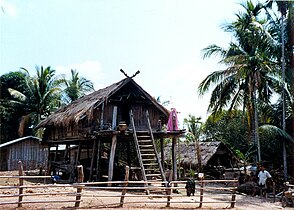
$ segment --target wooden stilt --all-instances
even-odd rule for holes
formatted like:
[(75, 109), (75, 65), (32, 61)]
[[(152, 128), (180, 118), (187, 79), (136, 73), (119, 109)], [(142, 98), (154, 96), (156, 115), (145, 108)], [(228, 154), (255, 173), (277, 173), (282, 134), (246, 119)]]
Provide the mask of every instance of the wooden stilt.
[[(125, 179), (124, 187), (127, 187), (128, 186), (129, 176), (129, 166), (126, 166), (125, 169), (125, 177), (124, 181)], [(122, 195), (120, 201), (120, 207), (123, 207), (124, 199), (124, 195), (125, 195), (127, 190), (125, 189), (122, 190)]]
[(100, 158), (101, 151), (100, 153), (101, 149), (101, 142), (98, 138), (97, 143), (97, 147), (96, 162), (96, 181), (99, 181), (100, 177), (100, 159), (101, 157)]
[[(108, 181), (112, 181), (113, 175), (113, 171), (114, 167), (113, 169), (114, 163), (115, 153), (117, 141), (117, 136), (115, 135), (113, 135), (112, 140), (111, 150), (109, 160), (108, 176)], [(109, 183), (108, 186), (111, 186), (111, 183)]]
[(173, 172), (173, 180), (176, 181), (177, 179), (177, 167), (176, 152), (176, 145), (177, 139), (174, 137), (172, 140), (172, 156)]
[(50, 151), (51, 146), (49, 143), (48, 148), (48, 157), (47, 162), (48, 160), (47, 165), (47, 171), (46, 175), (51, 175), (51, 154), (50, 156), (51, 150)]
[(90, 170), (89, 181), (92, 181), (93, 173), (93, 169), (95, 157), (96, 152), (97, 142), (95, 139), (93, 142), (92, 152), (91, 161)]
[(81, 150), (81, 142), (79, 142), (77, 154), (76, 159), (75, 166), (79, 165)]

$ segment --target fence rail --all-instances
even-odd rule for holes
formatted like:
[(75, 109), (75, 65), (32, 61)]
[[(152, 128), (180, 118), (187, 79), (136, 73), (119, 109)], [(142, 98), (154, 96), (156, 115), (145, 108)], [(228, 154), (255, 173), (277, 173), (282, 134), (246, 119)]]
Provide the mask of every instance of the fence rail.
[[(229, 203), (231, 208), (235, 208), (236, 198), (236, 188), (237, 180), (195, 180), (195, 188), (196, 192), (193, 198), (199, 198), (199, 200), (193, 200), (193, 202), (188, 200), (177, 200), (177, 198), (186, 197), (186, 195), (174, 193), (174, 191), (185, 190), (185, 185), (187, 181), (129, 181), (129, 167), (126, 165), (125, 181), (91, 182), (82, 182), (84, 176), (82, 166), (77, 166), (78, 176), (78, 182), (71, 184), (30, 184), (24, 185), (24, 180), (35, 179), (47, 179), (52, 177), (50, 176), (24, 176), (21, 162), (19, 162), (19, 176), (0, 176), (0, 178), (9, 178), (18, 179), (19, 181), (18, 186), (0, 186), (0, 189), (13, 190), (18, 190), (18, 193), (9, 192), (9, 194), (0, 195), (0, 205), (6, 205), (17, 204), (18, 207), (22, 207), (23, 204), (36, 203), (53, 203), (74, 202), (74, 207), (79, 207), (83, 197), (94, 197), (89, 195), (85, 192), (96, 190), (105, 190), (115, 192), (111, 194), (101, 194), (99, 193), (95, 194), (95, 198), (99, 197), (103, 198), (105, 197), (120, 198), (119, 205), (121, 207), (125, 204), (140, 203), (166, 203), (167, 208), (173, 203), (187, 203), (198, 204), (201, 209), (203, 204), (210, 203)], [(204, 200), (206, 190), (207, 191), (221, 191), (217, 194), (228, 195), (227, 200), (215, 201)], [(62, 195), (75, 197), (75, 198), (51, 200), (44, 200), (40, 199), (38, 200), (29, 199), (29, 197), (56, 196), (56, 197)], [(59, 188), (58, 192), (24, 192), (24, 189), (35, 189), (37, 188)], [(211, 183), (232, 183), (232, 187), (219, 187), (205, 186)], [(145, 200), (131, 201), (124, 200), (126, 198), (132, 198), (149, 198)], [(148, 191), (160, 192), (162, 194), (138, 194), (148, 190)], [(12, 197), (18, 198), (18, 200), (12, 201), (4, 201), (4, 198), (14, 198)], [(153, 198), (163, 198), (160, 200), (148, 200)], [(109, 186), (110, 183), (113, 186)]]

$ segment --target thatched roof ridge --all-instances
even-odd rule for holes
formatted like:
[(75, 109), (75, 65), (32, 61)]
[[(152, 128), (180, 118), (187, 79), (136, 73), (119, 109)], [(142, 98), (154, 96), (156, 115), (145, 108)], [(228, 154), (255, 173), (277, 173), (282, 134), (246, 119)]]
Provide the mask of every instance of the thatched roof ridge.
[(87, 116), (90, 120), (93, 116), (93, 110), (99, 106), (122, 87), (131, 81), (139, 89), (140, 89), (145, 96), (154, 103), (154, 105), (158, 107), (163, 112), (168, 115), (170, 113), (164, 107), (159, 104), (130, 77), (128, 77), (118, 82), (99, 90), (93, 92), (80, 98), (66, 106), (59, 109), (44, 120), (38, 124), (37, 128), (42, 127), (54, 125), (55, 126), (67, 126), (73, 123), (79, 123), (77, 122)]
[[(196, 154), (195, 143), (184, 143), (184, 142), (179, 144), (177, 152), (180, 154), (180, 164), (188, 165), (190, 164), (196, 166), (198, 163), (196, 156)], [(213, 141), (215, 142), (199, 142), (201, 152), (201, 156), (202, 166), (206, 166), (208, 162), (216, 153), (219, 147), (224, 144), (218, 141)], [(171, 159), (172, 144), (170, 143), (165, 147), (164, 151), (166, 159), (169, 160)], [(227, 147), (228, 151), (231, 151), (228, 149)]]

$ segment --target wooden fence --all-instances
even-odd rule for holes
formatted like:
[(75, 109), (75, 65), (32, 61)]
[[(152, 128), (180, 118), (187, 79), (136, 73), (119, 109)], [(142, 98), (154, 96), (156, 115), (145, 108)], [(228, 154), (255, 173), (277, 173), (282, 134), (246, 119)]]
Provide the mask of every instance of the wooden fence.
[[(83, 166), (77, 166), (78, 176), (78, 182), (73, 184), (34, 184), (24, 185), (23, 179), (32, 179), (36, 178), (41, 179), (50, 179), (52, 176), (24, 176), (21, 162), (19, 162), (19, 176), (0, 176), (0, 178), (16, 178), (20, 180), (17, 186), (0, 186), (0, 190), (3, 189), (10, 190), (14, 189), (18, 190), (18, 193), (12, 194), (0, 194), (0, 205), (6, 205), (17, 204), (18, 207), (22, 207), (23, 204), (34, 203), (50, 203), (73, 202), (75, 207), (79, 207), (83, 197), (89, 197), (86, 192), (94, 189), (94, 192), (105, 190), (115, 192), (110, 194), (104, 193), (95, 194), (95, 198), (99, 197), (103, 198), (104, 197), (118, 198), (119, 200), (118, 205), (122, 207), (124, 204), (137, 203), (166, 203), (166, 207), (170, 207), (172, 203), (191, 203), (199, 206), (193, 206), (194, 208), (199, 207), (201, 208), (204, 203), (229, 203), (231, 208), (235, 208), (236, 198), (236, 186), (237, 180), (195, 180), (196, 185), (195, 189), (197, 193), (193, 197), (200, 199), (195, 201), (179, 200), (175, 198), (186, 197), (186, 194), (175, 193), (179, 190), (185, 190), (186, 181), (178, 181), (162, 182), (150, 181), (146, 182), (142, 181), (129, 181), (129, 167), (126, 165), (125, 181), (93, 182), (82, 182), (83, 178)], [(217, 192), (219, 195), (224, 194), (228, 195), (227, 200), (213, 201), (205, 200), (205, 191), (210, 191)], [(33, 189), (35, 188), (62, 188), (65, 192), (57, 191), (59, 192), (45, 192), (33, 193), (31, 192), (27, 193), (22, 190), (27, 189)], [(58, 200), (42, 200), (41, 196), (59, 196), (61, 195), (72, 196), (76, 198), (64, 200), (56, 199)], [(136, 198), (136, 197), (143, 198), (136, 201), (131, 201), (129, 202), (124, 199), (129, 197)], [(3, 198), (10, 198), (15, 196), (19, 200), (5, 202)], [(216, 186), (218, 187), (208, 186), (211, 183), (224, 183), (223, 187)], [(27, 199), (31, 196), (38, 196), (39, 200)], [(167, 200), (157, 200), (152, 198), (164, 198)], [(161, 194), (153, 194), (152, 191), (161, 192)], [(141, 192), (148, 192), (145, 195)], [(226, 186), (230, 183), (231, 187)]]

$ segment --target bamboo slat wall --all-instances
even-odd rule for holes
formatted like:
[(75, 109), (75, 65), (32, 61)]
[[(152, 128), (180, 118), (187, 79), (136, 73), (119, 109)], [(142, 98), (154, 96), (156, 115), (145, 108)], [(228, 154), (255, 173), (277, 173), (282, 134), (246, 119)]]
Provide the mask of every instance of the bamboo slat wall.
[(7, 146), (6, 150), (7, 152), (7, 169), (10, 170), (17, 170), (18, 168), (18, 161), (22, 161), (24, 169), (25, 170), (37, 169), (41, 167), (44, 168), (47, 166), (48, 152), (47, 147), (46, 147), (42, 145), (37, 141), (33, 140), (24, 140), (26, 141), (18, 142), (18, 143)]

